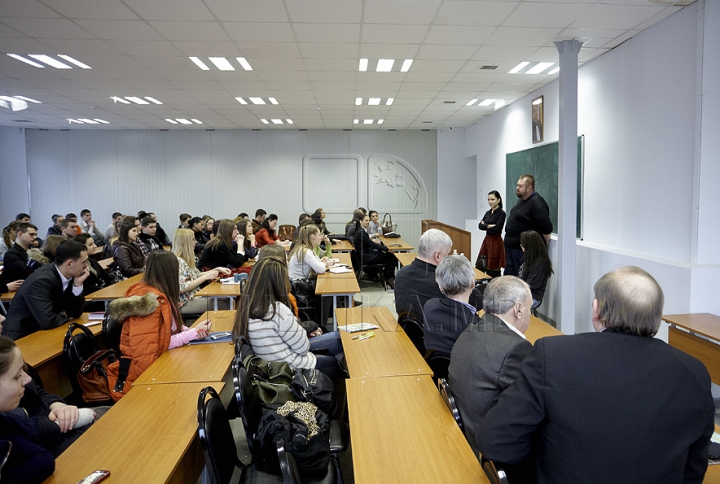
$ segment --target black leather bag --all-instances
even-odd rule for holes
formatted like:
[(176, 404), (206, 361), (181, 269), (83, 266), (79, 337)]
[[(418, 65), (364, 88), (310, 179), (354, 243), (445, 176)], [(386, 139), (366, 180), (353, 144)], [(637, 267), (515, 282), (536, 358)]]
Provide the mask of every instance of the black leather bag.
[(332, 381), (327, 375), (316, 369), (295, 369), (292, 381), (290, 385), (290, 390), (297, 401), (314, 403), (321, 410), (327, 414), (332, 415), (335, 409), (335, 403), (333, 399), (334, 385)]

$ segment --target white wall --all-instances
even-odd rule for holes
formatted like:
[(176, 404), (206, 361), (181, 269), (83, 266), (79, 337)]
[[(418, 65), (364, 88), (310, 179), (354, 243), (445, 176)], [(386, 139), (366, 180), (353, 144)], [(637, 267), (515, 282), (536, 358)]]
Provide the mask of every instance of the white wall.
[(0, 128), (0, 228), (5, 227), (10, 221), (15, 220), (15, 216), (21, 212), (30, 213), (30, 205), (28, 189), (24, 128)]
[(403, 238), (414, 244), (419, 239), (421, 218), (436, 218), (436, 133), (415, 131), (253, 131), (151, 131), (87, 130), (53, 131), (27, 130), (27, 175), (8, 160), (0, 160), (0, 170), (15, 184), (31, 184), (32, 217), (44, 235), (53, 213), (79, 212), (85, 208), (90, 209), (97, 224), (105, 229), (114, 211), (133, 214), (140, 210), (154, 211), (165, 229), (171, 233), (177, 225), (180, 212), (231, 218), (244, 211), (253, 215), (257, 207), (279, 215), (280, 223), (296, 224), (298, 215), (322, 206), (328, 215), (326, 220), (331, 230), (342, 231), (356, 206), (391, 212)]
[[(691, 267), (694, 156), (695, 144), (696, 9), (694, 5), (680, 11), (613, 50), (581, 67), (579, 71), (579, 134), (585, 135), (584, 240), (578, 242), (575, 328), (578, 332), (591, 330), (589, 316), (593, 284), (600, 276), (616, 267), (631, 264), (641, 266), (655, 276), (666, 292), (665, 313), (690, 312), (692, 283), (702, 276), (693, 277)], [(558, 137), (558, 85), (557, 80), (465, 130), (465, 157), (477, 155), (477, 219), (487, 210), (484, 194), (497, 188), (506, 199), (506, 206), (512, 206), (514, 194), (505, 194), (505, 154), (533, 147), (530, 136), (530, 101), (539, 95), (545, 95), (545, 141), (556, 141)], [(552, 277), (540, 312), (553, 319), (557, 316), (557, 277)], [(447, 198), (453, 196), (440, 186), (438, 196), (438, 212), (442, 214)], [(720, 302), (717, 297), (705, 303), (720, 315)], [(556, 242), (550, 242), (551, 258), (556, 259)], [(703, 280), (718, 279), (716, 275), (704, 274)], [(460, 170), (447, 176), (462, 177)]]

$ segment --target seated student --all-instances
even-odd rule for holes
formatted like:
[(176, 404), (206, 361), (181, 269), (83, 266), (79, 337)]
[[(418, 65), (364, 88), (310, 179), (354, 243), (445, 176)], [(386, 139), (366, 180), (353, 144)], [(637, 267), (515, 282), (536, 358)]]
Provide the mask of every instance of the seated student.
[(102, 234), (99, 233), (99, 229), (96, 228), (95, 222), (92, 218), (92, 212), (88, 209), (83, 209), (80, 214), (80, 218), (78, 221), (78, 225), (80, 228), (82, 233), (88, 233), (92, 236), (102, 238)]
[[(154, 220), (157, 226), (155, 236), (160, 242), (161, 246), (172, 245), (167, 234), (162, 227), (158, 221), (155, 213), (151, 212), (147, 212), (145, 216), (149, 217)], [(143, 217), (142, 216), (141, 221)]]
[(151, 252), (164, 249), (162, 242), (156, 237), (157, 227), (157, 223), (151, 216), (146, 216), (141, 219), (141, 232), (138, 237), (140, 242), (146, 246), (148, 252)]
[[(458, 336), (451, 353), (449, 371), (449, 381), (462, 417), (467, 440), (477, 456), (479, 447), (478, 432), (487, 412), (496, 404), (502, 392), (519, 377), (521, 363), (532, 346), (524, 336), (530, 322), (530, 307), (532, 303), (529, 287), (521, 280), (513, 276), (504, 276), (493, 279), (488, 285), (484, 294), (484, 316), (479, 320), (475, 317), (472, 323)], [(438, 273), (445, 260), (459, 256), (447, 256), (437, 268)]]
[(132, 384), (150, 365), (166, 351), (182, 346), (195, 339), (203, 339), (208, 335), (211, 322), (207, 319), (190, 330), (183, 325), (178, 305), (179, 297), (179, 283), (178, 278), (179, 268), (177, 256), (168, 251), (157, 251), (150, 254), (143, 280), (130, 287), (123, 298), (110, 302), (108, 314), (122, 324), (120, 347), (122, 358), (108, 367), (108, 380), (112, 398), (117, 401), (132, 388)]
[[(346, 376), (339, 363), (344, 356), (339, 334), (335, 332), (325, 334), (309, 339), (305, 331), (292, 312), (288, 298), (289, 288), (289, 279), (286, 266), (279, 260), (274, 257), (267, 257), (257, 262), (251, 272), (235, 318), (233, 333), (234, 338), (246, 336), (256, 355), (268, 361), (285, 361), (293, 368), (317, 368), (335, 381), (342, 379)], [(312, 351), (322, 350), (330, 355), (315, 355)]]
[(478, 321), (477, 309), (469, 304), (469, 299), (475, 287), (475, 280), (473, 268), (468, 259), (463, 256), (451, 256), (443, 259), (436, 269), (435, 277), (440, 290), (446, 297), (429, 299), (425, 304), (424, 309), (425, 322), (424, 329), (424, 341), (426, 349), (449, 358), (455, 342), (462, 332), (472, 323)]
[(369, 216), (365, 215), (362, 219), (355, 219), (356, 230), (354, 235), (353, 244), (361, 265), (367, 265), (382, 264), (384, 267), (384, 276), (389, 286), (394, 289), (395, 277), (395, 269), (398, 265), (398, 261), (395, 255), (384, 245), (380, 243), (373, 242), (366, 231), (370, 221)]
[[(32, 484), (40, 484), (54, 472), (55, 466), (55, 460), (51, 453), (40, 446), (15, 432), (4, 422), (0, 429), (0, 442), (5, 446), (9, 444), (12, 446), (6, 460), (1, 467), (2, 482)], [(13, 341), (8, 338), (0, 336), (0, 412), (9, 412), (18, 409), (26, 387), (32, 380), (23, 369), (24, 365), (22, 354)]]
[[(41, 252), (35, 248), (35, 243), (37, 235), (37, 229), (34, 225), (25, 223), (20, 223), (15, 230), (16, 237), (15, 242), (5, 254), (2, 278), (6, 283), (12, 281), (25, 279), (39, 267), (47, 262)], [(32, 249), (32, 258), (30, 253)]]
[[(237, 228), (233, 222), (227, 219), (223, 219), (218, 222), (218, 229), (217, 236), (206, 245), (198, 262), (200, 269), (205, 270), (219, 267), (230, 268), (237, 268), (242, 266), (246, 260), (244, 244), (244, 236), (238, 233)], [(237, 249), (233, 251), (233, 242), (235, 242)]]
[(290, 245), (290, 241), (279, 241), (279, 237), (275, 234), (275, 227), (277, 226), (278, 218), (277, 214), (270, 214), (262, 223), (259, 230), (256, 231), (255, 235), (256, 245), (258, 249), (263, 247), (265, 245), (278, 244), (284, 246)]
[(215, 219), (208, 215), (204, 215), (203, 217), (204, 223), (205, 221), (204, 232), (205, 237), (209, 242), (213, 238), (216, 231), (212, 231), (215, 224)]
[[(97, 260), (98, 255), (102, 252), (102, 248), (96, 247), (94, 238), (88, 233), (85, 233), (77, 235), (74, 240), (84, 244), (87, 248), (88, 256), (88, 270), (90, 273), (84, 284), (84, 290), (85, 294), (90, 294), (115, 283), (115, 281), (104, 268), (103, 269)], [(104, 303), (101, 308), (104, 309)]]
[(203, 298), (194, 298), (195, 294), (200, 290), (203, 283), (210, 282), (218, 279), (221, 275), (225, 276), (230, 275), (231, 271), (224, 267), (217, 267), (203, 273), (197, 268), (193, 248), (195, 241), (193, 230), (187, 229), (176, 229), (172, 251), (178, 258), (180, 291), (179, 302), (180, 311), (183, 316), (188, 315), (201, 314), (207, 310), (207, 300)]
[(523, 252), (523, 262), (518, 272), (518, 277), (528, 283), (532, 292), (533, 304), (533, 309), (537, 307), (542, 303), (548, 279), (553, 272), (552, 268), (552, 264), (548, 254), (547, 247), (543, 237), (537, 232), (533, 231), (526, 231), (521, 234), (521, 248)]
[(62, 325), (82, 314), (84, 305), (83, 284), (89, 273), (87, 266), (87, 248), (82, 244), (73, 240), (66, 240), (57, 247), (55, 263), (50, 263), (37, 270), (20, 286), (10, 306), (3, 330), (3, 334), (13, 339), (18, 339), (42, 329), (51, 329)]
[(42, 249), (43, 256), (47, 258), (52, 263), (55, 259), (55, 255), (57, 248), (62, 241), (68, 240), (65, 236), (59, 235), (49, 235), (45, 240), (43, 244)]
[(195, 251), (196, 255), (200, 255), (203, 251), (206, 244), (209, 240), (206, 236), (203, 230), (204, 228), (204, 221), (199, 217), (194, 217), (189, 220), (189, 227), (194, 231), (194, 235), (196, 240)]
[[(76, 214), (72, 213), (69, 213), (65, 215), (65, 220), (70, 220), (75, 223), (75, 235), (82, 233), (82, 229), (78, 223), (78, 218)], [(72, 238), (66, 233), (63, 234), (69, 237), (67, 238)]]
[(52, 217), (53, 225), (49, 227), (46, 233), (46, 237), (53, 235), (62, 235), (62, 223), (64, 220), (64, 216), (57, 214), (53, 214)]
[(20, 222), (13, 221), (7, 226), (3, 228), (2, 234), (2, 238), (0, 241), (0, 261), (3, 261), (5, 254), (15, 242), (16, 234), (16, 229)]
[(298, 221), (298, 225), (295, 230), (293, 236), (293, 242), (297, 237), (297, 236), (299, 229), (303, 226), (303, 222), (307, 220), (312, 220), (311, 215), (307, 213), (300, 213)]
[(326, 257), (318, 257), (315, 250), (323, 240), (323, 236), (317, 226), (313, 224), (301, 227), (294, 245), (289, 254), (288, 270), (290, 279), (295, 280), (305, 278), (314, 278), (316, 274), (325, 273), (330, 266), (332, 266), (332, 261)]
[[(25, 213), (20, 213), (16, 215), (16, 222), (31, 224), (31, 219), (29, 214)], [(34, 244), (34, 247), (38, 248), (42, 246), (43, 242), (43, 238), (42, 240), (39, 235), (38, 235)]]
[(382, 227), (380, 225), (379, 219), (379, 215), (377, 211), (372, 210), (369, 212), (370, 220), (370, 224), (368, 228), (368, 232), (371, 236), (376, 235), (383, 235)]
[(245, 236), (243, 244), (245, 249), (245, 255), (247, 260), (254, 259), (258, 253), (255, 240), (255, 235), (253, 234), (253, 230), (252, 225), (250, 221), (246, 219), (241, 219), (237, 224), (238, 233)]
[(346, 226), (345, 231), (346, 238), (352, 243), (356, 229), (356, 220), (361, 220), (366, 214), (359, 208), (353, 212), (352, 219)]
[(123, 215), (119, 212), (114, 212), (112, 215), (112, 222), (105, 230), (104, 234), (104, 238), (106, 245), (109, 244), (110, 240), (117, 236), (116, 223), (121, 219)]
[(66, 238), (71, 239), (78, 235), (78, 227), (77, 223), (75, 219), (66, 217), (61, 224), (61, 235), (65, 236)]
[[(255, 218), (251, 222), (254, 232), (257, 233), (260, 229), (261, 226), (265, 220), (267, 213), (264, 209), (257, 209), (255, 214)], [(241, 216), (244, 214), (240, 214)]]
[(124, 220), (120, 226), (119, 237), (115, 248), (114, 259), (120, 269), (123, 276), (127, 278), (134, 276), (143, 272), (145, 267), (145, 257), (141, 249), (136, 242), (138, 241), (138, 230), (134, 222), (131, 224), (129, 220)]
[(186, 213), (182, 213), (179, 217), (180, 221), (180, 226), (179, 224), (178, 228), (190, 228), (190, 226), (189, 222), (192, 217), (191, 215)]

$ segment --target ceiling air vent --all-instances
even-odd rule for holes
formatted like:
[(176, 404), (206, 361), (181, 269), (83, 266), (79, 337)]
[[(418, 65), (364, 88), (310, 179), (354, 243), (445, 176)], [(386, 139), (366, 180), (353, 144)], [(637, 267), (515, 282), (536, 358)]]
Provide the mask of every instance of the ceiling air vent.
[(443, 104), (456, 104), (456, 101), (451, 101), (445, 100), (447, 101), (443, 101)]
[(17, 120), (13, 120), (13, 122), (22, 123), (29, 123), (32, 121), (28, 120), (19, 120), (15, 119)]
[(499, 66), (487, 65), (482, 65), (477, 69), (480, 70), (494, 70), (498, 69)]

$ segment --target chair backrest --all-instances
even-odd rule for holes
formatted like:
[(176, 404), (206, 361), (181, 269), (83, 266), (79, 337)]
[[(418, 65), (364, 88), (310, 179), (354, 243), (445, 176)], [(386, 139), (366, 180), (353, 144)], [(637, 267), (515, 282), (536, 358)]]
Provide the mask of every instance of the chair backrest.
[(199, 394), (197, 407), (198, 423), (198, 432), (209, 476), (213, 484), (228, 484), (232, 477), (235, 467), (243, 467), (237, 457), (237, 449), (228, 418), (221, 400), (213, 387), (205, 387)]
[(232, 366), (234, 393), (235, 399), (243, 426), (250, 453), (254, 454), (254, 445), (253, 432), (250, 425), (251, 419), (251, 414), (248, 403), (247, 394), (247, 384), (248, 380), (247, 371), (242, 365), (241, 357), (236, 355), (233, 361)]
[(278, 227), (277, 234), (280, 240), (285, 241), (287, 240), (292, 241), (294, 237), (295, 229), (296, 231), (296, 226), (292, 225), (286, 225), (281, 225)]
[(445, 378), (440, 378), (438, 381), (438, 389), (444, 401), (447, 406), (460, 429), (464, 431), (464, 428), (461, 416), (453, 395), (450, 388), (449, 384)]
[(426, 352), (424, 341), (423, 323), (416, 317), (409, 313), (404, 313), (399, 316), (398, 322), (422, 356), (424, 356)]
[(120, 344), (120, 340), (122, 329), (122, 325), (118, 320), (111, 318), (106, 311), (102, 324), (102, 330), (106, 348), (114, 350), (117, 357), (121, 357)]
[(483, 457), (482, 456), (481, 462), (482, 467), (491, 484), (510, 484), (506, 474), (502, 469), (498, 469), (495, 465), (494, 462)]
[(448, 379), (448, 371), (450, 362), (450, 358), (444, 355), (438, 354), (437, 352), (433, 352), (425, 358), (428, 365), (433, 372), (433, 376), (435, 380), (440, 379)]
[(88, 328), (81, 324), (75, 323), (70, 323), (63, 342), (63, 353), (62, 360), (64, 368), (70, 380), (74, 395), (78, 396), (82, 395), (82, 389), (77, 380), (77, 376), (80, 369), (85, 361), (98, 351), (98, 346), (94, 335)]
[(302, 480), (297, 465), (293, 456), (285, 450), (284, 443), (282, 439), (277, 442), (277, 451), (283, 483), (284, 484), (301, 484)]

